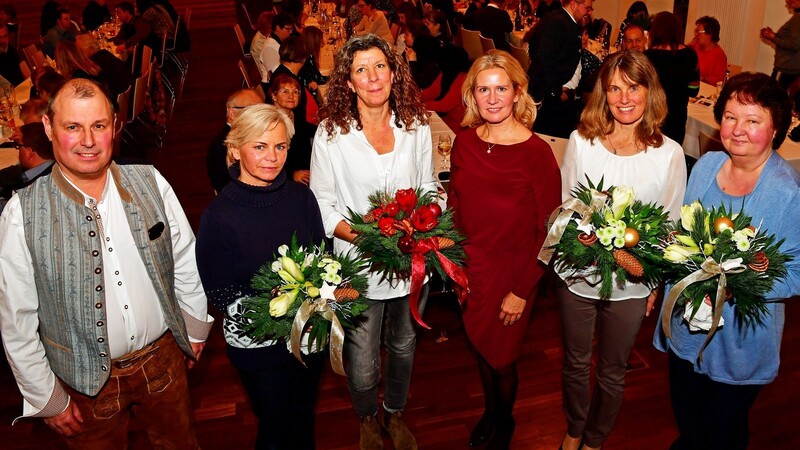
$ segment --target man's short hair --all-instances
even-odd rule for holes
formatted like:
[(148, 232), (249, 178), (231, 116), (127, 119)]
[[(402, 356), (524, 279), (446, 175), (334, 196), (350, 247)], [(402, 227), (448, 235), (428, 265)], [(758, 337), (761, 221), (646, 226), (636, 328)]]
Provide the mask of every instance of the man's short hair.
[(54, 119), (54, 105), (59, 97), (65, 95), (69, 95), (73, 98), (80, 99), (86, 99), (93, 98), (98, 94), (102, 96), (109, 108), (113, 117), (114, 111), (114, 107), (108, 95), (101, 85), (94, 80), (82, 78), (74, 78), (66, 81), (59, 86), (54, 92), (50, 94), (46, 114), (52, 122)]
[(289, 25), (294, 25), (294, 20), (288, 13), (282, 12), (274, 16), (272, 20), (272, 28), (273, 32), (277, 27), (285, 28)]
[(22, 125), (20, 129), (22, 136), (22, 145), (31, 148), (40, 158), (48, 160), (54, 160), (53, 148), (52, 144), (48, 138), (43, 124), (39, 122)]
[(123, 1), (116, 6), (117, 9), (128, 12), (132, 15), (136, 14), (135, 13), (135, 9), (134, 6), (131, 2), (127, 1)]

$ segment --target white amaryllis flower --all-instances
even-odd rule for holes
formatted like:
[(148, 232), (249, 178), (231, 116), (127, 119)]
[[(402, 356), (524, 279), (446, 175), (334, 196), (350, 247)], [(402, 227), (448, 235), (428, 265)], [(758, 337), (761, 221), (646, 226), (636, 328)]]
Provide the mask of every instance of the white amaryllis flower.
[(285, 244), (278, 247), (278, 253), (282, 256), (286, 256), (287, 253), (289, 249), (288, 245), (285, 245)]
[(271, 269), (272, 271), (277, 273), (278, 271), (282, 270), (282, 265), (280, 261), (281, 260), (275, 260), (271, 265)]
[(632, 187), (629, 187), (622, 185), (615, 187), (612, 193), (612, 203), (611, 208), (615, 219), (621, 218), (625, 210), (635, 202), (635, 193)]
[(682, 227), (687, 231), (692, 231), (694, 227), (694, 218), (696, 210), (702, 209), (702, 205), (699, 201), (695, 201), (689, 205), (685, 205), (681, 206), (680, 211), (680, 218)]
[(315, 255), (311, 253), (310, 254), (306, 254), (304, 260), (302, 264), (303, 269), (307, 268), (311, 266), (315, 257)]

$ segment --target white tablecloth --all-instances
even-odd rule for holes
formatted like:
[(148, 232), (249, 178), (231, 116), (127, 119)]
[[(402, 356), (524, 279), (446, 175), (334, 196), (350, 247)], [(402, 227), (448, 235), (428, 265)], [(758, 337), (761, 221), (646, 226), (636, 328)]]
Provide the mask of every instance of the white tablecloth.
[[(700, 151), (699, 136), (701, 132), (709, 136), (718, 138), (719, 127), (713, 116), (713, 103), (710, 99), (715, 92), (715, 87), (705, 83), (701, 83), (700, 90), (696, 101), (690, 101), (688, 107), (688, 115), (685, 135), (682, 146), (685, 154), (699, 159)], [(787, 137), (777, 152), (788, 161), (796, 170), (800, 171), (800, 143), (794, 142)]]

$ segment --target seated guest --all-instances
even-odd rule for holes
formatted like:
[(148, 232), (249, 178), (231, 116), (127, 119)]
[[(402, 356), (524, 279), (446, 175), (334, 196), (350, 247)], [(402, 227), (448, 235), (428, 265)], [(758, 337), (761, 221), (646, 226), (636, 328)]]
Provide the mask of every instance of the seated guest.
[(440, 79), (440, 95), (434, 100), (426, 100), (425, 104), (428, 110), (436, 111), (448, 126), (456, 133), (462, 129), (462, 122), (466, 111), (466, 107), (462, 99), (462, 87), (471, 66), (467, 52), (462, 47), (452, 47), (446, 53), (442, 54), (442, 75)]
[(481, 35), (486, 38), (492, 39), (496, 48), (502, 50), (509, 51), (510, 47), (507, 38), (507, 34), (513, 32), (513, 24), (509, 15), (503, 8), (506, 0), (490, 0), (487, 5), (478, 9), (469, 16), (465, 18), (465, 27), (474, 30), (480, 31)]
[(94, 31), (101, 25), (106, 22), (111, 20), (111, 15), (106, 0), (90, 0), (82, 12), (82, 25), (88, 31)]
[(42, 122), (25, 124), (20, 127), (21, 135), (21, 143), (18, 147), (19, 151), (19, 164), (0, 170), (0, 212), (2, 212), (6, 202), (16, 190), (20, 189), (30, 184), (38, 177), (48, 172), (54, 161), (52, 145), (46, 134)]
[(111, 96), (112, 102), (117, 99), (115, 97), (124, 92), (131, 86), (132, 78), (131, 72), (127, 69), (120, 73), (105, 72), (102, 67), (84, 54), (74, 42), (64, 41), (59, 44), (56, 50), (56, 62), (59, 72), (64, 76), (70, 78), (76, 77), (93, 79), (99, 83)]
[(273, 17), (272, 22), (271, 32), (263, 47), (259, 57), (263, 66), (267, 73), (267, 81), (265, 82), (262, 74), (262, 84), (265, 88), (266, 93), (266, 85), (271, 75), (277, 68), (281, 62), (279, 51), (282, 45), (284, 40), (291, 36), (294, 30), (293, 18), (289, 15), (285, 13), (279, 13)]
[(31, 92), (30, 98), (37, 98), (47, 101), (50, 95), (56, 91), (65, 80), (65, 78), (54, 69), (47, 65), (39, 69), (32, 77), (33, 85)]
[(413, 79), (421, 90), (428, 89), (441, 74), (438, 61), (442, 54), (442, 49), (439, 40), (432, 36), (429, 29), (421, 22), (413, 22), (408, 25), (409, 32), (405, 35), (406, 43), (406, 58), (410, 67)]
[(213, 188), (216, 194), (219, 194), (222, 190), (231, 180), (227, 160), (228, 149), (225, 144), (225, 140), (230, 130), (232, 121), (247, 107), (258, 104), (263, 103), (264, 99), (254, 90), (250, 89), (242, 89), (235, 92), (227, 99), (226, 106), (226, 124), (220, 131), (209, 146), (206, 158), (206, 169)]
[(160, 52), (161, 42), (163, 35), (171, 39), (175, 34), (175, 23), (170, 14), (165, 8), (154, 0), (136, 0), (136, 6), (143, 19), (150, 23), (153, 34), (156, 38), (154, 50)]
[(71, 18), (69, 11), (66, 9), (59, 9), (56, 24), (51, 28), (47, 32), (43, 38), (43, 52), (47, 55), (53, 58), (55, 54), (55, 49), (62, 40), (74, 41), (77, 33), (73, 30)]
[(370, 34), (374, 34), (382, 38), (393, 45), (394, 41), (387, 19), (384, 13), (375, 6), (375, 0), (358, 0), (357, 6), (359, 7), (362, 15), (362, 19), (354, 29), (354, 34), (359, 35)]
[(311, 142), (317, 128), (301, 119), (296, 118), (292, 111), (298, 106), (303, 89), (298, 80), (289, 74), (283, 73), (277, 73), (271, 83), (267, 93), (268, 103), (274, 104), (277, 108), (287, 114), (295, 127), (295, 133), (290, 141), (289, 151), (285, 166), (287, 174), (292, 180), (306, 185), (310, 184), (310, 176)]
[(396, 23), (399, 27), (396, 29), (392, 29), (395, 39), (395, 43), (398, 54), (404, 54), (406, 47), (405, 36), (409, 31), (409, 24), (420, 21), (423, 15), (421, 6), (422, 2), (419, 0), (417, 5), (409, 1), (405, 1), (397, 6), (397, 18)]
[(20, 118), (23, 124), (27, 124), (41, 122), (42, 117), (46, 112), (48, 101), (37, 98), (30, 98), (28, 101), (21, 105)]
[(116, 95), (124, 92), (130, 88), (133, 82), (133, 76), (127, 64), (107, 50), (100, 48), (96, 40), (92, 38), (90, 34), (83, 34), (76, 37), (76, 43), (77, 47), (83, 54), (100, 67), (102, 80), (108, 85), (110, 92)]
[(707, 16), (703, 16), (695, 22), (694, 37), (689, 45), (694, 49), (697, 55), (700, 74), (700, 80), (711, 85), (724, 81), (728, 68), (727, 58), (723, 49), (718, 45), (720, 38), (720, 23), (713, 17)]
[(622, 44), (624, 33), (628, 26), (634, 24), (638, 25), (645, 30), (649, 30), (651, 20), (645, 1), (636, 1), (632, 3), (627, 12), (626, 17), (620, 25), (619, 32), (615, 46), (617, 49), (622, 48)]
[(61, 5), (57, 2), (52, 0), (44, 1), (40, 18), (40, 35), (45, 36), (50, 29), (55, 26), (59, 18), (59, 10), (61, 9)]
[(629, 24), (626, 28), (622, 35), (623, 49), (630, 51), (637, 50), (635, 51), (645, 52), (647, 45), (647, 40), (644, 34), (642, 27), (636, 24)]
[(20, 84), (25, 78), (22, 73), (20, 67), (20, 58), (15, 48), (10, 44), (9, 31), (5, 24), (0, 23), (0, 76), (4, 77), (10, 83), (15, 86)]
[(303, 86), (313, 95), (317, 98), (317, 89), (320, 84), (326, 84), (328, 77), (321, 74), (319, 67), (321, 49), (323, 42), (324, 36), (322, 32), (318, 27), (312, 26), (306, 26), (301, 33), (300, 37), (304, 44), (308, 53), (308, 56), (304, 65), (299, 72), (298, 76)]
[(272, 20), (275, 15), (273, 11), (264, 11), (259, 16), (255, 26), (256, 32), (250, 44), (250, 52), (261, 77), (261, 83), (268, 83), (270, 72), (266, 67), (265, 62), (266, 59), (264, 53), (267, 49), (267, 42), (271, 33), (272, 25)]
[(593, 90), (598, 71), (602, 63), (600, 59), (588, 49), (589, 41), (589, 31), (587, 27), (582, 27), (581, 33), (582, 47), (580, 50), (580, 60), (581, 68), (580, 79), (577, 90), (577, 94), (581, 97), (582, 102), (578, 104), (579, 109), (588, 102), (588, 98)]
[[(265, 93), (270, 91), (270, 86), (274, 77), (281, 73), (285, 73), (293, 77), (300, 83), (298, 75), (305, 63), (308, 56), (308, 52), (300, 37), (294, 36), (289, 36), (280, 47), (280, 65), (273, 71), (271, 80), (269, 84), (263, 87)], [(293, 111), (297, 120), (298, 119), (315, 125), (319, 122), (316, 118), (318, 108), (316, 101), (308, 90), (304, 88), (301, 93), (297, 107)]]
[(453, 41), (447, 17), (443, 12), (437, 10), (433, 10), (425, 14), (423, 22), (430, 31), (431, 35), (440, 41), (440, 44), (443, 49), (447, 48), (448, 49), (453, 46)]
[(155, 49), (154, 44), (157, 38), (155, 36), (150, 22), (135, 14), (135, 9), (132, 3), (128, 1), (124, 1), (116, 6), (115, 13), (122, 23), (119, 33), (114, 39), (114, 43), (117, 44), (117, 53), (121, 54), (132, 49), (137, 45), (141, 43)]

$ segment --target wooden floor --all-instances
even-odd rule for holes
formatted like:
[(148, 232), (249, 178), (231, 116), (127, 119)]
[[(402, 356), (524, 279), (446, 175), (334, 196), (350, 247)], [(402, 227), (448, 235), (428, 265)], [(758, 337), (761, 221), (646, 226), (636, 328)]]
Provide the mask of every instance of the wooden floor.
[[(224, 98), (242, 83), (235, 65), (240, 54), (231, 28), (235, 15), (232, 1), (198, 0), (173, 0), (179, 10), (190, 4), (194, 9), (192, 21), (193, 54), (184, 97), (180, 100), (163, 150), (147, 152), (174, 187), (195, 227), (213, 193), (204, 172), (205, 147), (224, 121)], [(423, 449), (466, 449), (469, 430), (481, 415), (483, 402), (477, 369), (463, 332), (456, 302), (448, 296), (433, 298), (424, 318), (434, 329), (420, 333), (415, 370), (405, 417)], [(556, 449), (565, 430), (560, 395), (560, 327), (553, 294), (545, 294), (537, 301), (519, 366), (520, 382), (516, 411), (517, 429), (511, 449)], [(631, 358), (624, 405), (606, 449), (666, 449), (676, 434), (668, 398), (665, 355), (654, 350), (650, 342), (656, 318), (646, 318)], [(190, 375), (198, 435), (204, 450), (235, 450), (252, 448), (256, 424), (236, 374), (227, 359), (220, 331), (215, 328), (198, 367)], [(800, 421), (800, 391), (795, 383), (800, 370), (800, 309), (795, 298), (788, 305), (781, 374), (776, 382), (764, 389), (751, 413), (752, 449), (800, 448), (800, 437), (792, 431)], [(358, 423), (350, 406), (345, 379), (327, 370), (321, 383), (317, 414), (316, 439), (319, 450), (357, 449)], [(10, 423), (21, 411), (21, 400), (7, 364), (0, 362), (0, 449), (63, 449), (59, 439), (39, 420), (22, 421), (11, 428)], [(139, 435), (134, 434), (134, 449), (148, 448)]]

